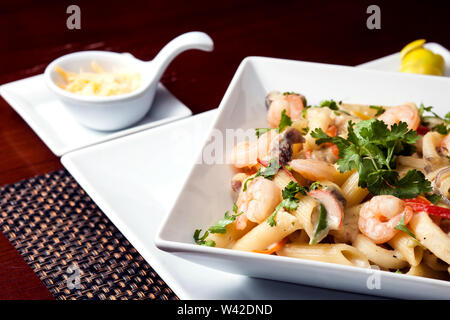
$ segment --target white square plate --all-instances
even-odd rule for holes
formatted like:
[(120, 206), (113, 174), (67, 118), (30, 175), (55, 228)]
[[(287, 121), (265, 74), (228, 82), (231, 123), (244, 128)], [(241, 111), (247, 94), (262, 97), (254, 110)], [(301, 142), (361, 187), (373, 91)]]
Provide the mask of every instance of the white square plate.
[(51, 150), (55, 155), (60, 156), (70, 151), (116, 138), (183, 118), (191, 115), (192, 111), (172, 95), (161, 83), (158, 87), (153, 105), (146, 117), (138, 123), (128, 128), (117, 131), (107, 132), (96, 131), (85, 127), (77, 122), (61, 103), (46, 86), (43, 75), (38, 75), (25, 79), (16, 81), (0, 86), (0, 93), (3, 97), (21, 116)]
[[(236, 251), (195, 245), (192, 238), (195, 229), (209, 226), (222, 217), (224, 212), (232, 208), (233, 202), (229, 188), (229, 182), (234, 172), (228, 165), (210, 165), (202, 162), (202, 153), (208, 149), (204, 147), (186, 181), (174, 206), (164, 222), (155, 240), (157, 247), (199, 264), (220, 270), (255, 277), (357, 292), (362, 293), (404, 298), (450, 298), (450, 282), (410, 276), (387, 272), (291, 258)], [(434, 106), (438, 113), (445, 114), (448, 110), (450, 79), (443, 77), (435, 77), (384, 72), (341, 66), (258, 57), (250, 57), (243, 61), (237, 71), (219, 107), (219, 114), (213, 126), (215, 132), (208, 137), (207, 142), (215, 141), (218, 131), (225, 135), (225, 129), (252, 128), (265, 125), (266, 111), (263, 99), (269, 91), (274, 90), (300, 92), (306, 96), (309, 103), (316, 104), (325, 99), (331, 99), (377, 105), (394, 105), (409, 101)], [(374, 274), (380, 279), (380, 290), (371, 290), (367, 284), (368, 278)]]
[(223, 272), (195, 264), (157, 249), (154, 244), (154, 237), (160, 224), (172, 205), (194, 161), (195, 154), (209, 131), (218, 110), (213, 110), (186, 119), (72, 152), (65, 155), (61, 158), (62, 163), (107, 216), (126, 237), (152, 267), (181, 299), (341, 299), (374, 298), (355, 294), (247, 277)]

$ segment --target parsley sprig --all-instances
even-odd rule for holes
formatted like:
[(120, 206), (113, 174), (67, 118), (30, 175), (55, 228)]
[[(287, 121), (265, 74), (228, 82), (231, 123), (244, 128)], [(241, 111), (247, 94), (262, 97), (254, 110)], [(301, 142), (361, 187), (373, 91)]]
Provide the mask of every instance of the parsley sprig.
[(384, 108), (381, 106), (370, 105), (369, 108), (377, 110), (376, 111), (375, 117), (377, 117), (385, 112), (385, 108)]
[(409, 229), (405, 224), (404, 217), (404, 215), (402, 215), (402, 217), (400, 221), (398, 223), (394, 229), (399, 230), (409, 235), (415, 239), (416, 239), (416, 237)]
[[(286, 110), (284, 108), (281, 113), (281, 117), (279, 125), (277, 129), (276, 128), (277, 132), (281, 133), (285, 128), (291, 126), (292, 124), (293, 123), (291, 118), (286, 114)], [(271, 130), (275, 130), (272, 128), (255, 128), (255, 133), (257, 137), (258, 138), (265, 133)]]
[(226, 226), (234, 222), (239, 215), (243, 214), (243, 212), (237, 213), (238, 207), (235, 202), (233, 206), (233, 212), (236, 214), (229, 215), (229, 211), (225, 212), (224, 218), (223, 218), (218, 221), (206, 231), (203, 236), (200, 236), (202, 229), (196, 229), (194, 233), (193, 237), (195, 241), (198, 245), (202, 245), (214, 247), (216, 244), (214, 240), (206, 240), (206, 239), (210, 233), (214, 234), (215, 233), (226, 234)]
[(410, 169), (402, 179), (395, 169), (397, 155), (411, 155), (415, 150), (414, 144), (419, 138), (416, 132), (408, 129), (407, 123), (402, 122), (392, 125), (390, 131), (383, 121), (375, 119), (361, 121), (356, 125), (349, 120), (348, 127), (348, 135), (346, 139), (338, 136), (331, 137), (324, 133), (322, 129), (318, 128), (312, 132), (311, 136), (317, 139), (315, 143), (320, 144), (328, 142), (334, 143), (339, 149), (339, 159), (337, 163), (341, 172), (357, 170), (359, 175), (359, 186), (367, 188), (372, 195), (393, 195), (400, 198), (413, 198), (422, 193), (431, 192), (431, 184), (420, 171)]
[(271, 227), (276, 226), (276, 221), (275, 219), (278, 212), (282, 207), (288, 211), (292, 211), (296, 210), (298, 206), (299, 200), (296, 196), (299, 193), (306, 195), (308, 190), (304, 187), (293, 181), (290, 181), (287, 185), (282, 191), (282, 196), (283, 200), (277, 206), (274, 211), (267, 219), (267, 221)]
[(239, 215), (243, 214), (243, 212), (237, 213), (237, 206), (236, 209), (235, 214), (229, 215), (229, 211), (225, 212), (224, 218), (221, 219), (217, 221), (215, 225), (212, 226), (207, 230), (211, 233), (218, 233), (225, 234), (226, 232), (226, 226), (234, 222)]
[(281, 113), (281, 117), (280, 122), (278, 128), (278, 132), (280, 132), (281, 133), (285, 128), (290, 126), (292, 125), (292, 121), (290, 117), (286, 114), (286, 110), (284, 108)]
[(247, 183), (259, 176), (261, 176), (267, 179), (272, 180), (273, 180), (274, 177), (278, 172), (281, 167), (281, 166), (275, 159), (271, 159), (268, 166), (264, 168), (260, 168), (256, 173), (245, 181), (243, 187), (243, 189), (244, 193), (247, 189)]
[[(430, 129), (433, 131), (435, 131), (443, 135), (447, 135), (450, 131), (450, 112), (447, 113), (443, 118), (433, 111), (433, 107), (431, 106), (426, 107), (422, 102), (419, 109), (419, 113), (421, 117), (421, 124), (427, 126), (429, 125), (428, 119), (433, 118), (440, 120), (442, 122), (435, 125)], [(425, 115), (424, 116), (425, 112), (431, 113), (432, 115), (431, 117)]]
[(200, 236), (201, 230), (202, 229), (196, 229), (193, 236), (194, 240), (195, 240), (196, 244), (201, 245), (207, 246), (214, 247), (216, 244), (214, 240), (206, 240), (207, 236), (208, 238), (209, 232), (207, 231), (206, 230), (203, 236)]

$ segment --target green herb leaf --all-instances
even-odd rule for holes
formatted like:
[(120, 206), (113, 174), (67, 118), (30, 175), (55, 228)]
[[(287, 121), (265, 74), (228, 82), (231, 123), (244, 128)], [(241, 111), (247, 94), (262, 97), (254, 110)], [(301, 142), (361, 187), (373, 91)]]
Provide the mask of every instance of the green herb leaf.
[(313, 182), (310, 186), (309, 189), (310, 191), (313, 190), (323, 189), (324, 188), (320, 183), (316, 181), (317, 182)]
[(198, 230), (195, 230), (193, 237), (197, 245), (203, 245), (213, 247), (216, 245), (215, 241), (211, 240), (206, 241), (206, 239), (209, 234), (208, 230), (207, 232), (206, 230), (203, 236), (200, 236), (201, 231), (203, 230), (200, 229), (196, 229)]
[(385, 108), (384, 108), (380, 106), (371, 105), (370, 107), (369, 105), (369, 108), (374, 109), (377, 111), (375, 115), (375, 117), (377, 117), (385, 112)]
[(281, 117), (280, 122), (278, 127), (278, 131), (281, 133), (285, 128), (290, 126), (292, 125), (292, 121), (290, 117), (286, 114), (286, 110), (284, 108), (281, 113)]
[(282, 195), (283, 199), (280, 203), (275, 209), (273, 213), (267, 218), (267, 221), (271, 227), (276, 226), (276, 221), (275, 219), (278, 212), (281, 208), (283, 208), (288, 211), (293, 211), (297, 209), (299, 200), (296, 196), (299, 193), (306, 195), (308, 190), (305, 187), (301, 186), (296, 182), (290, 181), (282, 191)]
[(273, 129), (271, 128), (255, 128), (255, 133), (257, 137), (258, 138), (265, 133)]
[(436, 204), (442, 199), (442, 196), (437, 194), (426, 194), (425, 196), (431, 203)]
[(338, 104), (333, 100), (326, 100), (321, 102), (320, 107), (327, 107), (332, 110), (339, 110)]
[(303, 129), (302, 127), (300, 131), (303, 136), (307, 135), (309, 131), (309, 128), (308, 127), (304, 127)]
[(272, 180), (276, 174), (277, 174), (281, 167), (281, 166), (275, 159), (272, 159), (269, 161), (269, 165), (262, 170), (260, 171), (260, 175), (267, 179)]
[(338, 136), (330, 137), (319, 128), (312, 132), (311, 136), (316, 138), (316, 145), (328, 142), (334, 143), (339, 148), (339, 159), (337, 163), (340, 171), (345, 172), (357, 169), (359, 176), (359, 186), (368, 189), (372, 195), (393, 195), (402, 198), (413, 198), (420, 194), (431, 191), (431, 185), (422, 173), (416, 170), (411, 170), (401, 179), (395, 170), (397, 155), (411, 155), (415, 150), (414, 144), (419, 138), (416, 132), (408, 129), (407, 123), (402, 122), (392, 125), (390, 130), (383, 121), (375, 119), (361, 121), (356, 125), (349, 120), (348, 127), (348, 135), (346, 139)]
[(434, 131), (435, 131), (443, 135), (447, 135), (450, 131), (450, 126), (443, 123), (439, 124), (438, 124), (434, 126), (433, 126), (431, 130)]
[(409, 230), (405, 224), (404, 219), (404, 215), (402, 215), (402, 217), (400, 221), (398, 223), (394, 229), (399, 230), (403, 232), (404, 232), (409, 235), (415, 239), (416, 239), (416, 236)]
[(242, 214), (243, 214), (243, 212), (233, 215), (230, 216), (228, 211), (227, 211), (224, 216), (224, 218), (217, 221), (215, 225), (211, 226), (208, 230), (209, 232), (214, 233), (219, 233), (223, 234), (226, 233), (226, 226), (232, 223), (236, 220), (236, 217)]

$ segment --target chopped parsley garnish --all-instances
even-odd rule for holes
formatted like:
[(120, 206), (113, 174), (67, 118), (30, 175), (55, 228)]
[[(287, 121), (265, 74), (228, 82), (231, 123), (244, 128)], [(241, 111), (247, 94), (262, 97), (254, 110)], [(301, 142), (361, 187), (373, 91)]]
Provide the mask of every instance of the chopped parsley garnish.
[(263, 169), (261, 167), (252, 177), (248, 178), (244, 183), (243, 188), (244, 193), (247, 189), (247, 183), (252, 180), (259, 176), (262, 176), (267, 179), (272, 180), (274, 177), (278, 172), (281, 167), (281, 166), (275, 159), (271, 159), (268, 166)]
[(308, 191), (315, 189), (313, 189), (301, 186), (296, 182), (290, 181), (282, 191), (282, 197), (283, 199), (280, 203), (275, 209), (273, 213), (268, 217), (267, 221), (271, 227), (276, 226), (276, 221), (275, 219), (278, 212), (281, 208), (283, 208), (288, 211), (295, 211), (298, 207), (299, 199), (296, 197), (299, 193), (303, 195), (307, 195)]
[(303, 127), (305, 128), (301, 128), (300, 133), (303, 135), (307, 135), (309, 131), (309, 127)]
[(281, 117), (280, 122), (278, 128), (278, 132), (280, 132), (280, 133), (287, 127), (292, 125), (292, 121), (290, 117), (286, 114), (286, 110), (284, 108), (281, 113)]
[(305, 103), (305, 106), (302, 111), (302, 116), (305, 120), (306, 116), (307, 110), (311, 108), (311, 107), (310, 105), (306, 105)]
[(435, 131), (443, 135), (447, 135), (450, 131), (450, 125), (442, 123), (440, 124), (438, 124), (432, 127), (432, 131)]
[(258, 138), (265, 133), (273, 129), (271, 128), (255, 128), (255, 133), (257, 137)]
[(193, 237), (196, 243), (196, 244), (201, 245), (213, 247), (216, 245), (215, 241), (211, 240), (206, 241), (206, 239), (209, 234), (209, 232), (207, 231), (205, 231), (204, 235), (200, 237), (201, 229), (196, 229), (198, 230), (195, 230)]
[(385, 111), (385, 109), (384, 108), (380, 106), (370, 105), (369, 108), (377, 110), (376, 111), (375, 117), (376, 117), (384, 113)]
[(310, 186), (309, 188), (310, 192), (312, 190), (320, 189), (324, 189), (324, 188), (320, 183), (316, 181), (317, 182), (313, 182)]
[(402, 215), (402, 217), (400, 221), (398, 223), (394, 229), (399, 230), (403, 232), (404, 232), (409, 235), (415, 239), (416, 239), (416, 237), (408, 228), (405, 224), (404, 219), (404, 215)]
[(226, 234), (226, 226), (234, 222), (239, 215), (243, 214), (243, 212), (237, 213), (238, 207), (235, 202), (233, 206), (233, 212), (236, 213), (230, 216), (228, 210), (225, 214), (223, 218), (216, 222), (216, 224), (212, 226), (205, 232), (203, 236), (200, 236), (202, 229), (196, 229), (194, 233), (193, 237), (196, 243), (196, 244), (214, 247), (216, 244), (214, 240), (206, 240), (206, 239), (210, 233), (214, 234), (215, 233)]
[(288, 211), (293, 211), (297, 209), (299, 200), (296, 196), (299, 192), (306, 195), (307, 189), (301, 186), (297, 183), (291, 180), (287, 185), (282, 191), (282, 195), (283, 199), (280, 203), (275, 209), (273, 213), (267, 218), (267, 221), (271, 227), (276, 226), (276, 221), (275, 219), (278, 212), (282, 207)]
[(355, 125), (349, 120), (348, 127), (348, 138), (337, 137), (331, 137), (324, 133), (322, 129), (318, 128), (312, 132), (311, 136), (317, 139), (316, 144), (320, 144), (328, 142), (334, 143), (339, 148), (339, 159), (337, 163), (342, 173), (356, 169), (359, 175), (359, 186), (368, 189), (372, 195), (391, 195), (401, 198), (413, 198), (422, 193), (431, 192), (431, 184), (419, 170), (409, 170), (405, 176), (400, 179), (399, 173), (395, 170), (397, 155), (411, 155), (415, 150), (414, 144), (419, 138), (416, 131), (408, 130), (407, 124), (403, 122), (392, 125), (390, 131), (383, 121), (375, 119), (361, 121)]
[[(423, 103), (422, 102), (419, 109), (419, 113), (421, 117), (421, 124), (426, 126), (430, 125), (427, 119), (434, 118), (439, 120), (442, 122), (430, 128), (433, 131), (435, 131), (443, 135), (447, 135), (450, 131), (450, 112), (447, 113), (443, 118), (436, 113), (432, 110), (434, 108), (431, 106), (425, 107)], [(425, 116), (423, 113), (428, 112), (432, 114), (434, 116)]]
[(269, 162), (269, 165), (262, 170), (260, 171), (260, 175), (267, 179), (272, 180), (276, 174), (277, 174), (281, 167), (281, 165), (276, 160), (272, 158)]
[[(286, 109), (283, 109), (281, 113), (281, 117), (279, 125), (277, 129), (278, 132), (280, 133), (287, 127), (291, 126), (293, 122), (291, 118), (286, 114)], [(265, 133), (273, 129), (271, 128), (256, 128), (255, 131), (255, 133), (257, 137), (258, 138)]]
[[(236, 220), (236, 217), (242, 214), (243, 214), (243, 212), (237, 213), (233, 215), (230, 216), (228, 211), (226, 212), (225, 213), (224, 218), (223, 218), (216, 222), (216, 224), (212, 226), (208, 229), (209, 232), (214, 233), (219, 233), (223, 234), (226, 233), (226, 226), (232, 223)], [(238, 206), (234, 205), (233, 210), (236, 209), (235, 213), (237, 211), (237, 207)]]
[(431, 203), (436, 204), (441, 200), (442, 196), (437, 194), (426, 194), (425, 196), (427, 200), (429, 200)]
[(328, 107), (329, 109), (338, 111), (339, 109), (338, 104), (333, 100), (326, 100), (321, 102), (320, 107)]

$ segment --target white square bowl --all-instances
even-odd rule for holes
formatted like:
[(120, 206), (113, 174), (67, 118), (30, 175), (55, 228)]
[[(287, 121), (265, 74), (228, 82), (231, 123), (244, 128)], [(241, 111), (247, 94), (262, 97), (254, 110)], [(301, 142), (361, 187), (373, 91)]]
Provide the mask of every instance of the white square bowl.
[(158, 248), (194, 262), (216, 269), (249, 276), (350, 291), (368, 294), (403, 298), (450, 299), (450, 282), (411, 276), (401, 274), (313, 261), (196, 245), (193, 240), (194, 230), (200, 228), (205, 229), (223, 217), (224, 212), (231, 209), (234, 202), (228, 184), (234, 172), (228, 164), (208, 164), (202, 160), (219, 132), (225, 136), (226, 129), (266, 127), (266, 110), (264, 99), (267, 93), (272, 90), (300, 92), (306, 96), (309, 104), (315, 104), (322, 100), (330, 99), (376, 105), (394, 105), (409, 101), (431, 105), (441, 114), (448, 112), (448, 101), (450, 101), (450, 79), (442, 77), (434, 77), (358, 69), (351, 67), (259, 57), (248, 57), (241, 63), (219, 107), (218, 114), (210, 134), (175, 203), (156, 236), (155, 243)]

